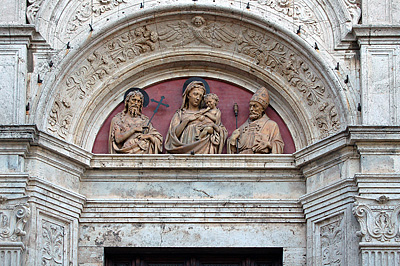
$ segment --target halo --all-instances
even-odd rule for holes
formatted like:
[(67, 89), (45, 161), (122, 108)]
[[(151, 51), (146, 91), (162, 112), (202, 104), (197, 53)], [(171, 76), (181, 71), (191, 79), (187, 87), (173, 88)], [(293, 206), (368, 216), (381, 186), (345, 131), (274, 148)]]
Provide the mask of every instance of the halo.
[(149, 103), (149, 97), (147, 93), (147, 92), (142, 89), (138, 88), (131, 88), (129, 89), (125, 92), (123, 102), (125, 102), (125, 100), (128, 94), (133, 91), (138, 91), (142, 93), (144, 97), (143, 107), (146, 107)]
[(199, 81), (203, 83), (206, 91), (206, 94), (210, 93), (210, 88), (208, 83), (203, 79), (199, 77), (192, 77), (188, 79), (184, 82), (183, 89), (182, 93), (184, 93), (187, 87), (191, 82), (195, 81)]

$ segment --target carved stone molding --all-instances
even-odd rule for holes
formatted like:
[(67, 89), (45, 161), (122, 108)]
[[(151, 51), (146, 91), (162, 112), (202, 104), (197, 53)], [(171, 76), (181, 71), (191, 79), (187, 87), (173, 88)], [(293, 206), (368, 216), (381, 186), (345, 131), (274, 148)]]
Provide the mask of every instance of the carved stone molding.
[(77, 9), (73, 11), (73, 15), (70, 18), (67, 24), (67, 34), (71, 34), (75, 32), (82, 24), (86, 22), (93, 16), (97, 17), (102, 15), (104, 13), (112, 10), (116, 8), (122, 4), (127, 3), (127, 0), (83, 0)]
[(65, 81), (65, 94), (59, 95), (54, 103), (49, 115), (48, 126), (48, 130), (62, 138), (65, 139), (69, 132), (73, 117), (75, 112), (75, 108), (80, 106), (82, 100), (90, 94), (93, 87), (98, 84), (104, 81), (105, 77), (109, 78), (114, 74), (116, 69), (121, 65), (132, 63), (135, 58), (145, 53), (155, 50), (155, 44), (158, 40), (158, 34), (154, 31), (148, 30), (146, 26), (138, 27), (132, 32), (125, 33), (105, 43), (98, 49), (89, 55), (81, 66), (79, 66), (77, 71), (68, 76)]
[(356, 232), (362, 238), (361, 241), (375, 243), (400, 243), (400, 216), (399, 218), (400, 208), (399, 200), (391, 200), (382, 196), (374, 200), (358, 197), (353, 209), (353, 213), (356, 217), (360, 225), (360, 231)]
[(25, 225), (30, 217), (30, 206), (26, 203), (22, 203), (14, 205), (8, 205), (10, 204), (5, 205), (4, 203), (0, 203), (0, 241), (12, 241), (10, 242), (22, 241), (22, 237), (26, 235), (25, 229)]
[(311, 62), (294, 49), (287, 43), (271, 33), (250, 25), (240, 25), (233, 20), (211, 19), (206, 16), (187, 16), (177, 20), (161, 21), (148, 20), (147, 24), (119, 31), (119, 33), (105, 40), (88, 54), (84, 60), (80, 59), (80, 63), (75, 66), (73, 72), (67, 73), (65, 78), (48, 116), (48, 131), (64, 139), (68, 139), (75, 127), (77, 108), (82, 108), (83, 102), (88, 102), (95, 89), (115, 78), (121, 70), (131, 66), (135, 66), (135, 61), (147, 54), (158, 54), (168, 52), (179, 56), (179, 49), (192, 50), (211, 48), (222, 53), (230, 53), (259, 69), (271, 73), (278, 79), (282, 79), (285, 84), (285, 89), (292, 91), (296, 98), (304, 99), (304, 102), (299, 102), (312, 118), (312, 125), (318, 133), (316, 139), (321, 139), (340, 130), (342, 118), (339, 113), (334, 98), (320, 74), (311, 66)]
[(258, 0), (259, 5), (264, 5), (278, 12), (281, 16), (285, 17), (290, 20), (293, 20), (296, 25), (302, 26), (301, 33), (308, 35), (316, 35), (322, 38), (322, 32), (321, 27), (318, 21), (319, 20), (313, 9), (307, 6), (306, 2), (302, 1), (286, 0)]

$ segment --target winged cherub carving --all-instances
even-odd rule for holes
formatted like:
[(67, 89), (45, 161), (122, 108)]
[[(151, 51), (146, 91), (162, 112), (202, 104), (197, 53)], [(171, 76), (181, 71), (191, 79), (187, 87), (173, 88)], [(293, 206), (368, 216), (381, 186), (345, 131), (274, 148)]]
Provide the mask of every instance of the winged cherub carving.
[(168, 29), (165, 31), (160, 33), (160, 39), (169, 42), (177, 40), (181, 41), (172, 45), (175, 47), (180, 46), (184, 46), (197, 40), (202, 43), (210, 46), (219, 48), (223, 46), (217, 41), (231, 42), (235, 41), (236, 37), (235, 34), (231, 33), (228, 29), (224, 28), (225, 25), (217, 25), (217, 23), (212, 23), (207, 26), (206, 20), (201, 16), (196, 16), (191, 19), (191, 25), (184, 21), (180, 21), (174, 24), (168, 24)]

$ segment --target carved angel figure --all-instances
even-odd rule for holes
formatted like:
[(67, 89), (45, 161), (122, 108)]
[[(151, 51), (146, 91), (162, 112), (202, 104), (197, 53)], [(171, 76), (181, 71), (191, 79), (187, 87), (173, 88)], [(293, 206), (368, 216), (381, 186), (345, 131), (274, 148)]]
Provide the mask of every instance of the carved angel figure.
[(184, 21), (180, 21), (177, 23), (168, 25), (168, 30), (160, 33), (160, 39), (169, 42), (179, 40), (179, 42), (173, 45), (174, 47), (179, 46), (184, 46), (193, 42), (197, 40), (201, 43), (214, 47), (220, 48), (222, 45), (216, 42), (220, 41), (229, 42), (233, 42), (236, 38), (235, 34), (232, 33), (222, 25), (218, 25), (217, 23), (212, 23), (207, 26), (206, 20), (201, 16), (196, 16), (192, 18), (191, 25)]

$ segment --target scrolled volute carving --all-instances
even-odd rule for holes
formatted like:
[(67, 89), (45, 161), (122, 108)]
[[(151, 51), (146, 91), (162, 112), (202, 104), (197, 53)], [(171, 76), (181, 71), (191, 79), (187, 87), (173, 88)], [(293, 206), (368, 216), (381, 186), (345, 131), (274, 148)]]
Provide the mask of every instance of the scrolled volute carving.
[(0, 209), (0, 240), (7, 241), (21, 241), (21, 237), (25, 236), (27, 234), (24, 230), (25, 225), (30, 217), (30, 209), (28, 204), (19, 204), (12, 206), (5, 206)]
[(369, 205), (362, 203), (356, 202), (353, 209), (353, 213), (356, 217), (360, 225), (360, 229), (357, 233), (358, 236), (362, 237), (362, 240), (368, 242), (394, 242), (400, 242), (400, 235), (399, 228), (400, 224), (399, 217), (400, 209), (400, 205), (395, 206), (373, 205)]

